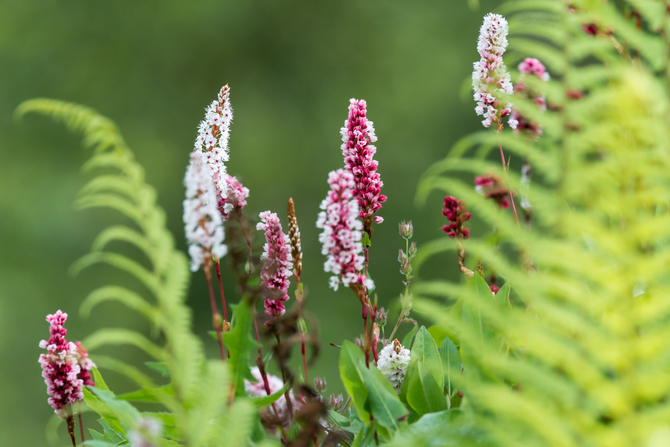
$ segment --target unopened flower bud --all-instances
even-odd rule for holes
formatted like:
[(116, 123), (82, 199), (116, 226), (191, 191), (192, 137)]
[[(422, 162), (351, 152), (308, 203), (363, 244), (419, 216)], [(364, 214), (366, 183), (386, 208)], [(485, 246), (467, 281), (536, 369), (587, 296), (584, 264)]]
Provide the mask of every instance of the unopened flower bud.
[(411, 246), (410, 244), (409, 253), (411, 257), (412, 257), (416, 255), (417, 251), (416, 243), (414, 242), (412, 242)]
[(343, 399), (343, 395), (340, 393), (336, 398), (334, 394), (331, 394), (329, 401), (329, 404), (332, 410), (338, 411), (342, 406)]
[(406, 258), (401, 261), (401, 265), (400, 272), (405, 275), (409, 275), (411, 273), (412, 269), (409, 259)]
[(399, 252), (398, 261), (402, 264), (403, 261), (405, 260), (406, 256), (403, 250), (401, 249), (399, 249)]
[(314, 379), (315, 387), (315, 389), (320, 393), (326, 390), (326, 379), (324, 378), (318, 378), (318, 377)]
[(413, 227), (411, 219), (409, 222), (401, 221), (399, 224), (399, 233), (403, 238), (408, 239), (412, 237), (413, 235)]
[(215, 328), (221, 326), (223, 322), (223, 320), (220, 314), (217, 313), (213, 315), (213, 325)]
[(385, 307), (382, 307), (378, 310), (375, 321), (380, 327), (384, 327), (387, 321), (388, 310), (387, 312), (384, 308)]
[(229, 332), (231, 327), (231, 323), (227, 321), (224, 321), (222, 325), (222, 332), (225, 333)]

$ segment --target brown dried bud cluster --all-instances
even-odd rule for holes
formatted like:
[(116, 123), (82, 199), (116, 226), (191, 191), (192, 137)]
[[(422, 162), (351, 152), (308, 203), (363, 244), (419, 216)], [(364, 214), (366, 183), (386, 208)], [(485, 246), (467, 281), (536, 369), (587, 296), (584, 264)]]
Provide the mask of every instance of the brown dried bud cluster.
[(291, 245), (291, 251), (294, 267), (294, 275), (297, 282), (299, 282), (302, 268), (302, 257), (300, 233), (295, 214), (295, 207), (292, 198), (289, 198), (287, 212), (288, 210), (288, 217), (289, 237)]

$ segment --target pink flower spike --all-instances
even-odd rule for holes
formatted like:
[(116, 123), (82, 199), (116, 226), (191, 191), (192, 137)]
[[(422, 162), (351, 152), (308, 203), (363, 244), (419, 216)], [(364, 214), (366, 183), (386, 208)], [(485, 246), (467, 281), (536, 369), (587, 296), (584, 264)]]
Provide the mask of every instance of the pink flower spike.
[(51, 397), (47, 400), (58, 416), (65, 419), (72, 414), (72, 404), (79, 401), (83, 400), (83, 387), (84, 381), (79, 377), (81, 369), (78, 361), (80, 357), (76, 344), (69, 342), (64, 338), (68, 331), (63, 327), (68, 315), (59, 310), (54, 314), (48, 315), (46, 319), (50, 324), (50, 337), (48, 341), (42, 340), (39, 345), (42, 349), (47, 349), (47, 354), (41, 354), (39, 360), (42, 370), (42, 375), (47, 386), (47, 392)]
[(276, 214), (269, 211), (259, 213), (261, 222), (257, 224), (257, 230), (265, 232), (266, 243), (261, 258), (264, 262), (260, 275), (261, 283), (266, 290), (266, 295), (264, 303), (266, 316), (270, 319), (274, 319), (284, 314), (285, 310), (284, 304), (289, 298), (287, 293), (290, 283), (289, 278), (292, 274), (293, 262), (289, 237), (283, 232), (280, 221)]
[[(473, 64), (472, 84), (474, 91), (474, 98), (477, 103), (476, 114), (484, 117), (482, 123), (486, 128), (495, 123), (497, 130), (502, 130), (503, 124), (501, 119), (509, 115), (512, 105), (508, 100), (507, 96), (513, 93), (511, 78), (503, 61), (502, 56), (507, 46), (508, 23), (501, 15), (489, 13), (484, 18), (484, 22), (481, 28), (477, 48), (481, 58)], [(518, 123), (510, 117), (508, 123), (513, 130)]]
[(78, 363), (81, 370), (78, 376), (78, 378), (82, 380), (84, 386), (95, 386), (95, 382), (93, 382), (92, 377), (90, 373), (94, 367), (96, 367), (95, 363), (89, 358), (88, 353), (84, 346), (82, 344), (80, 340), (75, 343), (77, 349), (78, 359)]
[(224, 221), (228, 221), (230, 214), (234, 209), (241, 210), (247, 205), (246, 199), (248, 198), (249, 194), (248, 188), (244, 187), (237, 178), (227, 174), (227, 196), (224, 198), (218, 198), (219, 210)]
[[(363, 221), (364, 228), (368, 231), (373, 220), (372, 215), (382, 208), (382, 204), (388, 198), (380, 193), (383, 184), (377, 171), (378, 163), (373, 158), (376, 152), (376, 147), (370, 143), (376, 142), (377, 138), (374, 131), (373, 122), (368, 120), (366, 116), (366, 100), (350, 99), (349, 114), (341, 130), (342, 139), (343, 143), (341, 147), (344, 158), (345, 168), (353, 176), (354, 182), (353, 194), (359, 204), (359, 216)], [(380, 224), (384, 219), (375, 217), (374, 222)]]
[(322, 244), (322, 254), (327, 255), (327, 259), (324, 265), (324, 270), (333, 274), (330, 279), (330, 286), (336, 291), (341, 284), (347, 287), (351, 284), (364, 284), (370, 289), (374, 284), (360, 273), (364, 267), (363, 246), (361, 242), (363, 225), (359, 217), (359, 209), (358, 202), (354, 199), (352, 190), (355, 186), (354, 175), (342, 169), (330, 172), (328, 182), (331, 188), (327, 196), (322, 202), (320, 206), (322, 210), (319, 214), (316, 226), (324, 231), (319, 236), (319, 240)]
[[(543, 113), (546, 109), (546, 97), (540, 92), (533, 91), (527, 84), (526, 79), (530, 76), (534, 76), (545, 82), (549, 80), (550, 77), (544, 66), (538, 59), (532, 58), (527, 58), (517, 66), (521, 74), (518, 82), (514, 89), (515, 95), (533, 101)], [(517, 109), (513, 109), (510, 121), (514, 120), (517, 124), (515, 127), (515, 133), (524, 135), (530, 141), (536, 141), (543, 133), (540, 123), (535, 122), (520, 113)]]

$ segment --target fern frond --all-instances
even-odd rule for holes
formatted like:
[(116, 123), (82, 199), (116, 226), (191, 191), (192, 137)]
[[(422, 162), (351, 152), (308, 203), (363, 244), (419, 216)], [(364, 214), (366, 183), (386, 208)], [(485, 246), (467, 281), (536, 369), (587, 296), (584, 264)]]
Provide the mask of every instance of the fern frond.
[(142, 350), (157, 361), (166, 361), (168, 356), (165, 350), (152, 342), (138, 332), (126, 329), (101, 329), (88, 336), (83, 343), (92, 351), (102, 346), (111, 345), (132, 345)]

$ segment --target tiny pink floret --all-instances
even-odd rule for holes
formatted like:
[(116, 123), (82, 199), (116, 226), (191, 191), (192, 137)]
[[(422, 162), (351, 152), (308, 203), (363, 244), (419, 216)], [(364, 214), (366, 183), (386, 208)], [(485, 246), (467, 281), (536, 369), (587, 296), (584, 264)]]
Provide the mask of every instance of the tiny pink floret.
[(346, 169), (354, 178), (353, 194), (359, 204), (359, 218), (364, 219), (368, 218), (379, 224), (384, 219), (376, 215), (373, 220), (372, 215), (382, 208), (382, 204), (388, 198), (380, 193), (383, 183), (378, 172), (378, 162), (373, 158), (376, 152), (376, 147), (371, 144), (377, 141), (372, 121), (368, 120), (366, 116), (366, 100), (350, 99), (349, 114), (341, 130), (342, 139), (343, 143), (341, 147)]
[(285, 310), (284, 304), (289, 298), (287, 291), (290, 285), (289, 277), (292, 276), (293, 261), (292, 257), (289, 237), (283, 232), (280, 221), (276, 214), (269, 211), (259, 213), (261, 221), (257, 225), (257, 230), (265, 232), (266, 243), (261, 258), (264, 262), (260, 275), (261, 283), (266, 290), (266, 297), (264, 303), (266, 316), (270, 319), (274, 319), (284, 314)]
[(42, 340), (39, 345), (42, 349), (47, 349), (47, 354), (40, 354), (39, 361), (42, 368), (42, 375), (47, 386), (47, 392), (51, 397), (47, 400), (59, 417), (64, 418), (72, 414), (71, 404), (83, 400), (83, 392), (84, 380), (80, 379), (81, 368), (79, 364), (80, 355), (75, 344), (66, 340), (67, 330), (63, 327), (68, 315), (58, 310), (55, 314), (47, 316), (46, 320), (50, 323), (50, 337), (48, 341)]
[(243, 186), (237, 178), (227, 174), (227, 179), (226, 183), (227, 187), (227, 194), (225, 198), (221, 198), (219, 193), (219, 210), (224, 221), (228, 221), (231, 213), (234, 209), (241, 210), (247, 205), (247, 199), (249, 195), (249, 189)]

